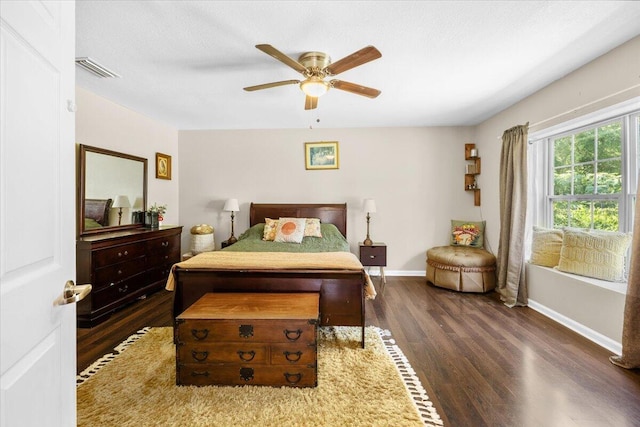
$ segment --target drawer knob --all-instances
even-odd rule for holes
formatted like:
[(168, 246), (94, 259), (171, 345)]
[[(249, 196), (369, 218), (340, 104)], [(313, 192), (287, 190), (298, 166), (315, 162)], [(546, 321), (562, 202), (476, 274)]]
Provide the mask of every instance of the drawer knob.
[(253, 360), (256, 354), (254, 350), (250, 351), (247, 352), (239, 350), (237, 353), (242, 361), (247, 362), (249, 362)]
[(123, 286), (125, 287), (121, 287), (117, 290), (121, 293), (126, 293), (128, 290), (128, 285)]
[(197, 340), (203, 340), (207, 338), (209, 331), (208, 329), (192, 329), (191, 332), (192, 336)]
[(302, 379), (302, 375), (301, 373), (297, 373), (293, 374), (285, 372), (284, 374), (286, 381), (290, 384), (297, 384)]
[(288, 351), (284, 351), (283, 353), (287, 361), (294, 363), (299, 361), (302, 355), (302, 351), (298, 351), (294, 353)]
[(209, 376), (209, 372), (207, 371), (192, 371), (191, 374), (192, 377), (204, 376), (207, 377)]
[(253, 336), (253, 326), (251, 325), (240, 325), (239, 328), (239, 336), (243, 338), (249, 338)]
[(208, 357), (208, 351), (200, 351), (192, 350), (192, 358), (198, 362), (202, 362), (206, 360)]
[(299, 339), (302, 333), (302, 329), (298, 329), (293, 331), (285, 329), (284, 331), (283, 331), (286, 338), (290, 341), (295, 341)]
[(374, 255), (370, 255), (370, 258), (373, 259), (377, 256)]
[(240, 378), (246, 382), (250, 381), (254, 379), (254, 372), (253, 368), (240, 368)]

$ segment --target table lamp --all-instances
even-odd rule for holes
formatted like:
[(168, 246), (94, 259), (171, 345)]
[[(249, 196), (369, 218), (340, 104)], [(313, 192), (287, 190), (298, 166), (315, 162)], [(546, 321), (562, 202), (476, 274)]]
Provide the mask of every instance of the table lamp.
[(367, 212), (367, 217), (366, 215), (367, 223), (367, 233), (366, 238), (363, 243), (364, 245), (368, 246), (372, 246), (373, 242), (370, 238), (369, 232), (370, 218), (370, 213), (376, 213), (376, 207), (374, 199), (365, 199), (363, 205), (363, 210)]
[(119, 208), (118, 215), (118, 225), (121, 225), (122, 216), (123, 212), (122, 209), (131, 207), (128, 197), (124, 195), (119, 195), (117, 196), (116, 196), (115, 200), (112, 206), (114, 208)]
[(231, 235), (227, 241), (229, 245), (237, 242), (237, 238), (234, 235), (234, 212), (239, 211), (239, 205), (237, 199), (228, 199), (225, 203), (223, 210), (231, 213)]

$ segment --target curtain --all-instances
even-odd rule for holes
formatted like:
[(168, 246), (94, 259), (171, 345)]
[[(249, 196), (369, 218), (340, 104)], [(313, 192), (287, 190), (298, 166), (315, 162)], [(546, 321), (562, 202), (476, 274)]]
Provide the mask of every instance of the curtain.
[(640, 201), (640, 181), (639, 179), (635, 206), (634, 225), (631, 252), (630, 266), (624, 312), (622, 344), (622, 352), (621, 356), (614, 356), (610, 357), (610, 361), (614, 364), (627, 369), (640, 368)]
[(528, 123), (504, 131), (502, 139), (502, 147), (500, 167), (500, 227), (499, 244), (497, 258), (498, 292), (503, 302), (510, 307), (527, 305), (528, 297), (525, 278), (524, 259), (524, 248), (526, 225), (527, 197), (527, 147)]

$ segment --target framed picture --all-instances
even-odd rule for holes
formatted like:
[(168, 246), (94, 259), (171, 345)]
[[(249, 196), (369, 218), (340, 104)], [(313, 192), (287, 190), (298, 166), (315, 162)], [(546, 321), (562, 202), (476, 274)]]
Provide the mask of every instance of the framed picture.
[(337, 141), (332, 141), (330, 142), (309, 142), (305, 143), (305, 165), (307, 170), (334, 169), (339, 169), (339, 147)]
[(156, 153), (156, 179), (162, 179), (171, 180), (171, 156), (166, 154), (160, 153)]

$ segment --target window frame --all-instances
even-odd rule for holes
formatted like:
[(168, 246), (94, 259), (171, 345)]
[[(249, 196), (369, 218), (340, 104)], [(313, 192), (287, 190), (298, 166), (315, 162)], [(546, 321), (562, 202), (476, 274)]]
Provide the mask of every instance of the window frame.
[[(636, 122), (640, 126), (640, 97), (616, 105), (602, 109), (578, 118), (567, 121), (543, 130), (531, 133), (529, 137), (529, 144), (535, 145), (542, 144), (538, 148), (541, 161), (537, 161), (536, 167), (531, 169), (529, 173), (529, 179), (533, 178), (530, 173), (543, 173), (543, 178), (540, 187), (540, 191), (531, 202), (538, 207), (533, 214), (534, 224), (549, 228), (553, 227), (553, 202), (558, 200), (575, 201), (583, 200), (587, 201), (610, 200), (618, 202), (618, 231), (625, 232), (631, 232), (633, 228), (634, 200), (636, 195), (638, 180), (640, 172), (640, 132), (633, 127)], [(611, 194), (553, 195), (554, 173), (553, 140), (585, 131), (601, 127), (617, 121), (621, 121), (621, 131), (622, 145), (621, 150), (622, 188), (620, 192)]]

